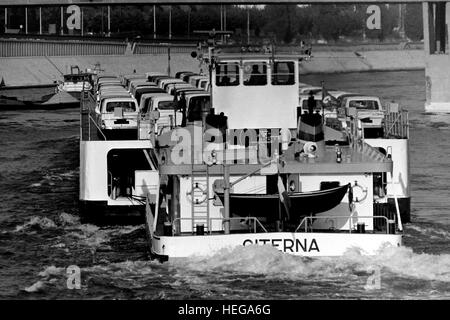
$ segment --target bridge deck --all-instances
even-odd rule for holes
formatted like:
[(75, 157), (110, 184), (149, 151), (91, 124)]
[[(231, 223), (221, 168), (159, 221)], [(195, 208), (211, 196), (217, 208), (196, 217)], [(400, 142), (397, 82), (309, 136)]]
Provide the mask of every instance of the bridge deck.
[[(226, 5), (247, 4), (257, 5), (283, 3), (286, 4), (322, 4), (326, 3), (330, 4), (345, 3), (374, 3), (374, 0), (161, 0), (82, 0), (3, 0), (0, 4), (2, 6), (58, 6), (81, 5), (85, 6), (114, 5), (163, 5), (198, 4), (222, 4)], [(383, 0), (383, 3), (411, 3), (434, 2), (445, 2), (449, 0), (432, 0), (427, 1), (421, 0)]]

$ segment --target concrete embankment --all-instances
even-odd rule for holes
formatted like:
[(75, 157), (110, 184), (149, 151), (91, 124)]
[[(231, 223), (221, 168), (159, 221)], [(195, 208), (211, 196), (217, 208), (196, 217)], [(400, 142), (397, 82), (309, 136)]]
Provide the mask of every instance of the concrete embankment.
[(320, 52), (313, 52), (313, 56), (310, 61), (301, 64), (300, 70), (300, 74), (325, 73), (359, 72), (374, 71), (388, 71), (424, 69), (425, 65), (424, 54), (423, 50), (376, 50), (372, 51), (333, 52), (322, 51)]
[[(77, 65), (82, 70), (89, 68), (93, 69), (96, 64), (100, 64), (100, 68), (106, 72), (119, 75), (133, 73), (134, 69), (138, 73), (143, 73), (151, 71), (162, 71), (167, 72), (168, 60), (167, 55), (155, 54), (157, 55), (133, 55), (127, 56), (123, 55), (113, 56), (84, 56), (70, 57), (66, 56), (54, 57), (28, 57), (0, 58), (0, 78), (3, 78), (6, 86), (48, 84), (58, 80), (62, 80), (62, 74), (70, 73), (70, 67)], [(171, 54), (171, 73), (181, 70), (199, 70), (199, 61), (194, 59), (188, 54)]]
[[(62, 80), (62, 74), (70, 72), (70, 66), (77, 65), (80, 69), (93, 68), (95, 64), (99, 63), (101, 68), (109, 73), (123, 74), (132, 73), (135, 69), (137, 74), (152, 71), (167, 71), (168, 63), (168, 57), (164, 54), (145, 55), (85, 56), (70, 57), (66, 56), (50, 57), (10, 57), (0, 58), (0, 78), (4, 79), (6, 86), (17, 86), (47, 84), (52, 83), (57, 80)], [(425, 69), (424, 50), (414, 49), (407, 50), (333, 51), (322, 50), (313, 52), (312, 60), (302, 63), (300, 69), (301, 74), (377, 71), (408, 70)], [(188, 70), (199, 71), (199, 62), (187, 53), (176, 53), (171, 55), (171, 73), (181, 70)]]

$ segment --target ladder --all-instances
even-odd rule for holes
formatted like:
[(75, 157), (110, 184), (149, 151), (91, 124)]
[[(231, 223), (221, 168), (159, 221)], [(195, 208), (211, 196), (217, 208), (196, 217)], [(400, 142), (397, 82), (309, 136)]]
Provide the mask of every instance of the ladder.
[(209, 233), (210, 231), (209, 221), (210, 217), (209, 206), (209, 177), (208, 166), (202, 165), (196, 167), (192, 166), (191, 183), (191, 190), (187, 194), (191, 202), (191, 210), (192, 232), (196, 232), (196, 225), (203, 225), (205, 231)]

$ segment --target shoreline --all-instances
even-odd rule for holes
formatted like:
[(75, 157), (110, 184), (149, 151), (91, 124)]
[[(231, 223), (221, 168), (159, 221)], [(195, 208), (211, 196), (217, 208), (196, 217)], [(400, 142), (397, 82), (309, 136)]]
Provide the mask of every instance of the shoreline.
[[(0, 88), (0, 96), (3, 89), (14, 87), (39, 86), (54, 85), (55, 81), (62, 81), (62, 75), (70, 72), (70, 67), (76, 65), (82, 70), (89, 68), (93, 69), (96, 64), (100, 64), (100, 68), (110, 73), (123, 74), (133, 73), (135, 69), (137, 74), (151, 71), (168, 72), (168, 58), (166, 54), (144, 54), (142, 55), (114, 55), (70, 56), (58, 56), (44, 57), (40, 56), (24, 57), (0, 57), (0, 75), (4, 80), (5, 86)], [(342, 51), (314, 51), (310, 60), (301, 64), (299, 70), (301, 75), (312, 74), (347, 73), (356, 72), (391, 71), (409, 71), (425, 69), (424, 51), (417, 49), (402, 50)], [(170, 65), (171, 73), (180, 70), (191, 70), (195, 72), (200, 72), (199, 62), (186, 53), (175, 53), (171, 55)]]

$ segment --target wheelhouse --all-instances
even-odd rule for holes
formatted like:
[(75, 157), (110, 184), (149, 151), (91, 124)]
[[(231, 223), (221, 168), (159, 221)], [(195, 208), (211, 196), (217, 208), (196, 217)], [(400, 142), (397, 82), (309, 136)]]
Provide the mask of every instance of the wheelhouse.
[(280, 128), (296, 128), (297, 124), (296, 115), (299, 98), (299, 69), (298, 65), (299, 55), (288, 55), (254, 54), (242, 55), (224, 54), (218, 56), (216, 66), (213, 71), (212, 79), (213, 107), (217, 113), (224, 112), (229, 118), (229, 128), (235, 129)]

